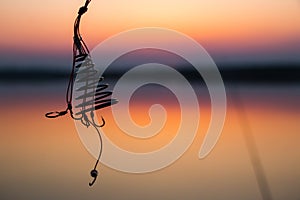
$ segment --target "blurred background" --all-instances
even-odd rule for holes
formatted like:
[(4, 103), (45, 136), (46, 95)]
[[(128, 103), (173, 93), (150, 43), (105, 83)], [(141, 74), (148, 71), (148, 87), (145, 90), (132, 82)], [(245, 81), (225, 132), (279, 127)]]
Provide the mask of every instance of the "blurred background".
[[(191, 76), (190, 72), (178, 63), (178, 67), (184, 72), (192, 83), (198, 98), (201, 109), (201, 125), (195, 140), (187, 152), (171, 166), (153, 173), (136, 175), (119, 172), (104, 166), (99, 167), (100, 177), (93, 188), (88, 188), (89, 172), (95, 159), (86, 151), (79, 138), (72, 120), (67, 116), (54, 120), (45, 118), (44, 113), (65, 108), (65, 93), (72, 62), (72, 51), (73, 23), (79, 7), (83, 5), (83, 0), (63, 1), (55, 0), (49, 1), (0, 1), (1, 24), (0, 51), (0, 121), (0, 199), (173, 199), (262, 199), (265, 187), (261, 187), (247, 147), (247, 135), (253, 137), (263, 170), (263, 174), (273, 199), (283, 199), (298, 200), (300, 196), (300, 133), (299, 119), (300, 115), (300, 2), (296, 0), (247, 0), (243, 1), (231, 0), (224, 1), (216, 0), (207, 1), (199, 0), (184, 1), (180, 0), (151, 1), (141, 0), (123, 1), (119, 0), (105, 1), (92, 1), (88, 12), (82, 19), (81, 34), (91, 50), (102, 41), (118, 33), (129, 29), (153, 26), (172, 29), (186, 34), (201, 44), (215, 61), (224, 80), (228, 103), (226, 122), (220, 140), (210, 155), (203, 160), (199, 160), (197, 155), (209, 123), (210, 111), (209, 97), (199, 77)], [(155, 86), (138, 91), (132, 105), (132, 115), (145, 117), (134, 117), (138, 124), (145, 124), (148, 120), (147, 108), (153, 103), (160, 103), (167, 106), (170, 112), (178, 113), (177, 104), (172, 95)], [(133, 142), (129, 146), (123, 141), (129, 141), (120, 132), (116, 132), (109, 137), (122, 147), (139, 151), (152, 150), (163, 145), (158, 139), (149, 144)], [(114, 124), (109, 108), (100, 112), (110, 124)], [(121, 69), (119, 65), (107, 73), (107, 80), (113, 82), (109, 77), (120, 73)], [(149, 98), (144, 94), (154, 94), (159, 91), (162, 96)], [(114, 125), (104, 127), (113, 130)], [(140, 58), (138, 54), (129, 59)]]

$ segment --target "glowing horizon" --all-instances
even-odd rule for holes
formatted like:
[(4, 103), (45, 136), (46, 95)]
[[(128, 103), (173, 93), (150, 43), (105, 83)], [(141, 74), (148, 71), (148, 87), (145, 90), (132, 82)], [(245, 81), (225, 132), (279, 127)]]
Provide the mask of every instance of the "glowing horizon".
[[(193, 0), (188, 2), (181, 0), (174, 1), (166, 0), (162, 2), (158, 0), (147, 1), (143, 0), (134, 0), (129, 3), (125, 1), (113, 1), (109, 2), (97, 1), (92, 1), (88, 12), (83, 18), (81, 29), (82, 34), (91, 49), (105, 39), (120, 32), (131, 29), (152, 26), (173, 29), (188, 35), (209, 49), (219, 52), (246, 52), (257, 51), (272, 52), (276, 49), (280, 49), (283, 53), (294, 52), (299, 49), (300, 41), (300, 6), (297, 0), (279, 1), (280, 0), (248, 1), (229, 0), (225, 1), (199, 1)], [(80, 0), (70, 2), (54, 0), (50, 2), (43, 2), (39, 4), (32, 0), (25, 1), (7, 1), (1, 2), (1, 11), (4, 16), (0, 20), (2, 27), (0, 42), (2, 52), (7, 49), (13, 52), (51, 53), (56, 52), (69, 52), (72, 44), (72, 27), (78, 9), (84, 2)]]

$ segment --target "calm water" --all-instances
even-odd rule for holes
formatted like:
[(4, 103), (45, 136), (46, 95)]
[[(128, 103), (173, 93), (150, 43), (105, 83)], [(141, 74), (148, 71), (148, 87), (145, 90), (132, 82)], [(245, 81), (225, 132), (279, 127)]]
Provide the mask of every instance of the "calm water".
[[(72, 120), (67, 116), (56, 119), (48, 119), (44, 117), (44, 113), (57, 109), (65, 109), (64, 98), (65, 82), (54, 84), (1, 84), (0, 89), (1, 98), (0, 145), (0, 157), (1, 161), (0, 172), (0, 199), (140, 199), (208, 199), (213, 200), (222, 199), (261, 199), (260, 193), (243, 135), (245, 119), (251, 128), (251, 132), (254, 136), (265, 173), (273, 198), (280, 200), (299, 200), (300, 169), (300, 89), (299, 85), (240, 85), (238, 89), (235, 85), (227, 85), (228, 107), (226, 120), (223, 132), (219, 141), (210, 155), (202, 160), (198, 160), (198, 152), (209, 121), (210, 109), (208, 101), (200, 96), (201, 115), (203, 122), (196, 139), (189, 149), (180, 159), (170, 166), (161, 170), (151, 173), (138, 175), (119, 172), (102, 165), (99, 167), (100, 175), (93, 188), (88, 187), (89, 178), (89, 172), (94, 163), (94, 159), (85, 149), (79, 138)], [(108, 136), (119, 145), (131, 149), (142, 152), (159, 147), (163, 139), (147, 145), (142, 145), (135, 141), (126, 143), (126, 138), (122, 138), (122, 133), (115, 131), (109, 109), (101, 111), (109, 125), (104, 128), (114, 130), (114, 134)], [(132, 114), (138, 123), (142, 124), (148, 122), (147, 108), (149, 100), (146, 95), (137, 95), (136, 104), (132, 106)], [(237, 105), (234, 99), (238, 94), (247, 118), (241, 118), (241, 107)], [(168, 111), (177, 113), (176, 101), (168, 107)], [(165, 97), (163, 101), (168, 101), (170, 95)]]

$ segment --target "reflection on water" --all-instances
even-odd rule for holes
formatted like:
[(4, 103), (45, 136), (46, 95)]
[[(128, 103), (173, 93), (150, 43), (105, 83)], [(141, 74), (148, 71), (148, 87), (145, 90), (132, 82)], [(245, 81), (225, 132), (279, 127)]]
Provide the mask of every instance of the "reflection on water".
[[(68, 117), (63, 117), (59, 119), (48, 119), (44, 117), (44, 113), (65, 107), (64, 100), (64, 83), (52, 85), (46, 83), (42, 85), (0, 85), (1, 99), (1, 122), (0, 157), (1, 161), (0, 182), (1, 190), (0, 199), (87, 199), (91, 198), (112, 199), (247, 199), (261, 199), (258, 187), (242, 133), (243, 129), (241, 125), (240, 111), (233, 101), (234, 94), (239, 93), (245, 109), (248, 122), (251, 126), (266, 175), (274, 199), (299, 199), (300, 195), (298, 187), (300, 183), (300, 128), (299, 124), (300, 110), (299, 102), (300, 98), (300, 85), (270, 86), (257, 86), (243, 85), (238, 88), (227, 84), (228, 106), (227, 117), (222, 135), (218, 143), (209, 156), (202, 160), (198, 160), (198, 152), (209, 122), (210, 110), (210, 105), (206, 98), (198, 94), (201, 110), (201, 121), (196, 139), (187, 152), (171, 166), (156, 172), (138, 175), (122, 173), (103, 166), (99, 167), (100, 175), (98, 181), (93, 188), (88, 188), (89, 172), (94, 162), (94, 158), (88, 154), (78, 136), (73, 121)], [(100, 111), (110, 125), (104, 128), (113, 130), (108, 137), (122, 148), (127, 148), (132, 151), (143, 152), (159, 148), (172, 138), (172, 134), (159, 134), (152, 139), (152, 143), (126, 138), (113, 124), (109, 109)], [(147, 124), (149, 120), (147, 112), (150, 104), (158, 100), (146, 98), (137, 94), (133, 101), (137, 102), (131, 108), (132, 115), (138, 124)], [(168, 104), (167, 111), (172, 113), (171, 123), (176, 120), (179, 110), (172, 94), (167, 94), (161, 104)], [(174, 126), (167, 125), (166, 132), (170, 133)]]

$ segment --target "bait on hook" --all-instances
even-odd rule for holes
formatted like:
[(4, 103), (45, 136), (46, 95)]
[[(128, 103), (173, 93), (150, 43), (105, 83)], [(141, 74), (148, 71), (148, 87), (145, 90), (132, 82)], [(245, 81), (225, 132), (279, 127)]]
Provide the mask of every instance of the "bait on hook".
[[(67, 106), (66, 110), (58, 112), (58, 111), (46, 113), (46, 117), (50, 118), (54, 118), (65, 115), (69, 112), (71, 117), (75, 120), (80, 120), (82, 124), (88, 128), (89, 126), (93, 126), (96, 130), (98, 134), (100, 143), (100, 148), (98, 158), (93, 169), (90, 174), (93, 179), (89, 184), (91, 187), (95, 182), (99, 173), (96, 169), (100, 159), (102, 152), (102, 138), (98, 128), (105, 126), (105, 121), (103, 117), (101, 117), (102, 121), (102, 124), (97, 124), (94, 119), (94, 111), (110, 106), (118, 102), (116, 99), (111, 99), (112, 91), (103, 91), (108, 88), (108, 84), (100, 84), (101, 81), (103, 81), (103, 77), (99, 78), (97, 70), (95, 70), (95, 65), (92, 60), (90, 53), (87, 46), (82, 39), (79, 30), (81, 16), (88, 10), (88, 6), (91, 0), (86, 0), (85, 5), (79, 9), (77, 17), (74, 24), (73, 58), (72, 71), (70, 76), (66, 94), (66, 100)], [(74, 99), (78, 100), (81, 103), (74, 105), (79, 111), (73, 114), (73, 105), (72, 101), (73, 93), (73, 89), (75, 79), (82, 87), (76, 88), (76, 92), (80, 93), (80, 95)]]

